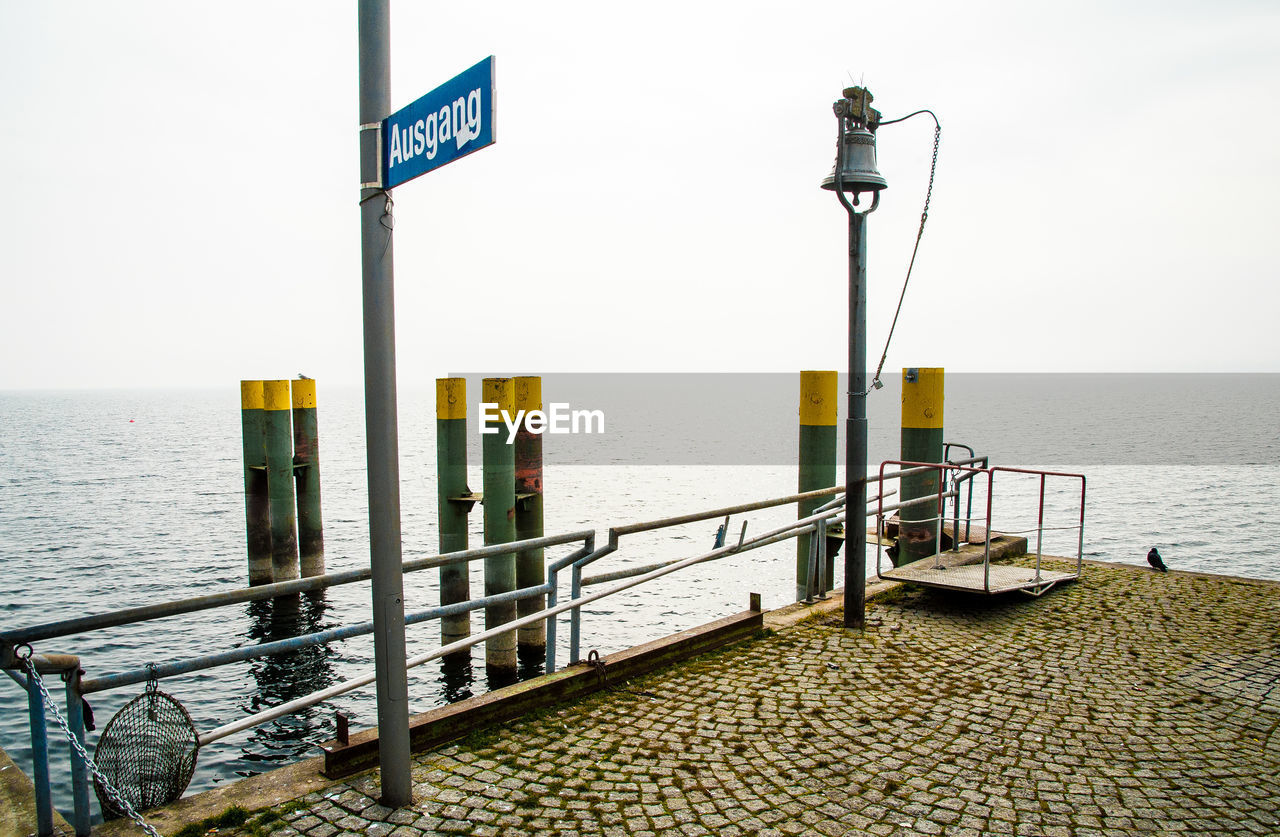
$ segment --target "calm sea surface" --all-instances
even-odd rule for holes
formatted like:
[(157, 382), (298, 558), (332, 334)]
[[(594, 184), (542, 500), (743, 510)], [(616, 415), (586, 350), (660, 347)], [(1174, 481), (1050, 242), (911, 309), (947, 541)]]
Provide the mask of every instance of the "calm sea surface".
[[(246, 579), (238, 385), (222, 391), (0, 392), (0, 553), (7, 583), (0, 599), (0, 630), (243, 586)], [(991, 456), (993, 463), (1085, 473), (1088, 481), (1084, 552), (1087, 558), (1142, 564), (1147, 550), (1157, 544), (1172, 568), (1280, 579), (1280, 524), (1273, 510), (1280, 500), (1280, 375), (949, 375), (947, 381), (946, 436)], [(793, 493), (796, 469), (768, 456), (763, 464), (694, 464), (697, 455), (647, 464), (554, 464), (551, 446), (573, 446), (576, 436), (547, 437), (546, 532), (553, 533), (617, 525)], [(90, 678), (370, 618), (367, 584), (333, 588), (317, 601), (245, 605), (40, 643), (39, 651), (79, 654)], [(687, 570), (593, 606), (584, 619), (583, 648), (605, 654), (742, 610), (751, 591), (763, 593), (766, 608), (785, 604), (793, 594), (794, 546), (789, 542)], [(162, 681), (161, 688), (179, 698), (202, 731), (363, 672), (372, 666), (372, 642), (364, 638)], [(329, 571), (368, 565), (363, 406), (358, 390), (328, 390), (319, 382), (319, 416), (326, 550)], [(376, 723), (372, 688), (215, 743), (201, 752), (189, 793), (316, 754), (314, 744), (332, 737), (334, 709), (350, 713), (357, 728)], [(407, 391), (400, 398), (403, 551), (407, 559), (436, 552), (434, 393)], [(603, 570), (696, 554), (710, 548), (716, 524), (710, 522), (624, 539), (622, 549), (596, 566)], [(445, 671), (433, 662), (410, 672), (411, 710), (418, 711), (487, 689), (481, 647), (471, 669)], [(1035, 527), (1035, 481), (1001, 476), (995, 489), (996, 529), (1016, 531)], [(25, 769), (31, 769), (24, 694), (5, 677), (0, 680), (0, 744)], [(1047, 553), (1075, 554), (1078, 484), (1050, 482)], [(899, 391), (893, 384), (869, 397), (872, 464), (896, 456)], [(795, 394), (748, 410), (794, 451)], [(434, 570), (405, 577), (407, 611), (437, 604)], [(99, 732), (122, 705), (142, 691), (140, 685), (92, 696)], [(51, 731), (56, 805), (70, 809), (65, 750)], [(701, 419), (648, 416), (636, 405), (631, 421), (655, 425), (666, 442)], [(411, 655), (436, 647), (439, 627), (430, 622), (408, 629)], [(750, 533), (794, 519), (794, 510), (748, 514)], [(794, 375), (740, 380), (739, 390), (765, 391), (779, 378), (795, 389)], [(472, 452), (471, 487), (480, 488), (479, 455)], [(473, 515), (472, 545), (482, 543), (479, 513)], [(718, 414), (706, 425), (733, 426), (733, 415)], [(472, 593), (483, 589), (476, 565)], [(547, 551), (550, 561), (573, 547)]]

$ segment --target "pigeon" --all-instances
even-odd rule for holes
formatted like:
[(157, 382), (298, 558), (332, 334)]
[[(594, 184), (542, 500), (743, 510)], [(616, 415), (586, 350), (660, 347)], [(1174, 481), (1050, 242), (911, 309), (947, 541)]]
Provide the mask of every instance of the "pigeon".
[(1156, 570), (1162, 572), (1168, 572), (1167, 568), (1162, 559), (1157, 549), (1154, 546), (1149, 552), (1147, 556), (1148, 563)]

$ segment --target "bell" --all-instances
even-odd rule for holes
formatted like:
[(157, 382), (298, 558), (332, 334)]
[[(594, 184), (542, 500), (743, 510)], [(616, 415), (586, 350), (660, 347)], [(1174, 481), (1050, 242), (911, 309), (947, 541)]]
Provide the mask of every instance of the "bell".
[[(866, 192), (876, 192), (887, 187), (887, 183), (878, 171), (876, 161), (876, 147), (874, 134), (862, 127), (853, 127), (844, 136), (844, 161), (841, 183), (842, 191), (855, 193)], [(822, 182), (821, 189), (836, 191), (836, 171), (834, 165), (832, 171)]]

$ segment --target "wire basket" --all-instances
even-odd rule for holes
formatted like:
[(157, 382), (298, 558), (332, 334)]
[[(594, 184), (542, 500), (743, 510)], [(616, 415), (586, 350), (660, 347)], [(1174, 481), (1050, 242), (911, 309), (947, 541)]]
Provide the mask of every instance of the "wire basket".
[[(103, 731), (96, 746), (94, 759), (103, 775), (124, 801), (140, 812), (178, 799), (190, 782), (194, 771), (199, 743), (191, 716), (173, 696), (149, 686), (147, 691), (124, 706), (113, 716)], [(105, 818), (121, 817), (126, 815), (111, 798), (100, 780), (95, 777), (94, 787)]]

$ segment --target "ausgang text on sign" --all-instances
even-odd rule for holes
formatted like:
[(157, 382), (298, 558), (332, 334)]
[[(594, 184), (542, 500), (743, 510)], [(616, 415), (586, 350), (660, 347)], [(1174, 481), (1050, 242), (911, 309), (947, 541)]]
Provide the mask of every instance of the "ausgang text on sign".
[(391, 188), (489, 145), (495, 141), (494, 122), (494, 58), (490, 56), (389, 117), (382, 123), (382, 188)]

